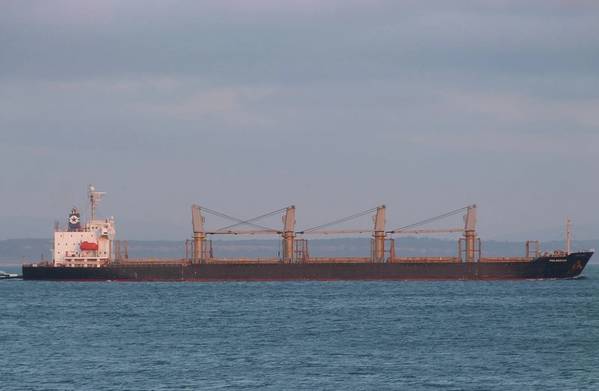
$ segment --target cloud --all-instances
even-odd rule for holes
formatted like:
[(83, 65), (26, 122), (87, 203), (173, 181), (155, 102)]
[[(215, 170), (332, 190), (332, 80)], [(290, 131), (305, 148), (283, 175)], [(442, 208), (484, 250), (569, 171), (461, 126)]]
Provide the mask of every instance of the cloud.
[(159, 103), (142, 103), (134, 106), (138, 111), (149, 116), (160, 115), (179, 120), (201, 120), (209, 118), (217, 118), (227, 124), (260, 125), (265, 125), (266, 118), (260, 118), (249, 111), (247, 105), (264, 99), (272, 95), (274, 91), (272, 88), (242, 87), (220, 87), (216, 88), (201, 89), (194, 92), (189, 96), (172, 101)]
[[(444, 96), (444, 104), (466, 113), (476, 113), (486, 115), (492, 121), (516, 122), (525, 121), (542, 121), (546, 123), (553, 123), (574, 125), (574, 130), (570, 129), (563, 131), (570, 136), (572, 131), (580, 129), (587, 133), (599, 129), (599, 98), (580, 100), (565, 100), (545, 99), (515, 93), (507, 94), (498, 92), (492, 93), (458, 91), (445, 91)], [(532, 129), (533, 133), (538, 133), (537, 129)], [(554, 129), (548, 129), (544, 132), (550, 132)]]
[[(483, 5), (467, 1), (456, 4), (382, 1), (282, 2), (182, 2), (136, 2), (64, 1), (51, 3), (37, 2), (31, 7), (19, 2), (12, 3), (15, 10), (0, 16), (0, 46), (4, 54), (0, 59), (0, 78), (29, 78), (59, 80), (110, 78), (128, 79), (140, 76), (179, 77), (183, 75), (227, 83), (285, 84), (337, 80), (342, 82), (357, 79), (392, 80), (406, 73), (462, 77), (493, 78), (499, 75), (522, 78), (537, 75), (541, 69), (545, 74), (593, 75), (599, 63), (595, 37), (599, 35), (598, 8), (580, 5), (565, 6), (559, 2), (534, 3), (500, 2)], [(316, 10), (306, 14), (300, 10)]]
[[(553, 210), (566, 210), (593, 224), (598, 218), (590, 215), (599, 193), (595, 172), (597, 165), (599, 94), (599, 7), (594, 2), (518, 1), (290, 1), (56, 1), (50, 2), (4, 1), (0, 19), (0, 163), (15, 170), (2, 170), (0, 215), (56, 213), (67, 193), (76, 193), (93, 178), (114, 195), (120, 218), (134, 220), (136, 215), (148, 215), (160, 226), (174, 220), (169, 211), (154, 207), (167, 204), (183, 210), (180, 221), (187, 220), (188, 198), (201, 197), (210, 205), (235, 205), (250, 215), (293, 198), (311, 205), (312, 218), (345, 213), (356, 205), (395, 201), (399, 221), (423, 218), (429, 204), (441, 210), (475, 200), (492, 206), (487, 221), (502, 220), (507, 213), (530, 216), (530, 226), (544, 224)], [(131, 195), (151, 183), (155, 192), (131, 204)], [(51, 200), (40, 199), (38, 187), (52, 195)], [(489, 232), (502, 230), (489, 224)], [(256, 196), (246, 197), (249, 188)]]

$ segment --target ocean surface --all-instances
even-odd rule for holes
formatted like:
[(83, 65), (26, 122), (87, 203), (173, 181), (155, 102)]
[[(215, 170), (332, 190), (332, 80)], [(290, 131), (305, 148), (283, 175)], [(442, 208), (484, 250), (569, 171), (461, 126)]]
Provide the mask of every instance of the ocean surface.
[(204, 283), (95, 283), (0, 281), (0, 389), (5, 390), (332, 390), (599, 390), (599, 265), (589, 265), (580, 279), (568, 280), (486, 282), (326, 282)]

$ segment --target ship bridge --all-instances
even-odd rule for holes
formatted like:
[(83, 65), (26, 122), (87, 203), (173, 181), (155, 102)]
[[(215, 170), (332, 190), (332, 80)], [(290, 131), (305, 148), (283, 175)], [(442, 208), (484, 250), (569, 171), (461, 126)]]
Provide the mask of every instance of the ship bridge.
[(61, 267), (100, 267), (109, 263), (113, 258), (113, 242), (116, 234), (114, 218), (96, 219), (96, 209), (100, 200), (105, 193), (97, 191), (91, 184), (88, 190), (88, 196), (90, 204), (91, 217), (85, 224), (81, 225), (81, 216), (77, 208), (73, 208), (69, 215), (66, 228), (55, 227), (53, 257), (54, 266)]

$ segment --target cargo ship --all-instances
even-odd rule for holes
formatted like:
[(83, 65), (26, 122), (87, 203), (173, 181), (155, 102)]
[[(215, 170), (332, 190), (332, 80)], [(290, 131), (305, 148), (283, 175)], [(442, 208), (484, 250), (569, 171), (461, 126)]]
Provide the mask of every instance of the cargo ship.
[[(88, 192), (91, 215), (84, 225), (81, 221), (81, 214), (77, 208), (72, 208), (65, 228), (55, 227), (52, 261), (27, 264), (22, 267), (23, 280), (88, 281), (242, 281), (343, 280), (465, 280), (561, 279), (579, 277), (594, 251), (571, 251), (571, 225), (568, 219), (566, 230), (566, 249), (542, 253), (539, 241), (527, 241), (522, 257), (482, 257), (481, 240), (476, 233), (476, 205), (470, 205), (432, 218), (391, 230), (386, 229), (385, 206), (383, 205), (324, 224), (299, 231), (295, 229), (295, 206), (290, 206), (250, 219), (243, 220), (197, 205), (191, 207), (193, 238), (185, 241), (185, 256), (180, 259), (129, 259), (126, 242), (115, 240), (115, 221), (113, 217), (100, 219), (96, 218), (96, 208), (104, 193), (90, 186)], [(226, 259), (215, 257), (210, 237), (217, 235), (244, 235), (276, 235), (280, 237), (281, 250), (278, 256), (270, 259)], [(318, 234), (336, 235), (365, 233), (371, 235), (371, 249), (369, 257), (310, 257), (307, 236)], [(435, 233), (459, 233), (456, 255), (451, 257), (402, 257), (394, 242), (395, 235), (414, 235)], [(370, 214), (374, 215), (371, 229), (332, 230), (328, 227)], [(439, 229), (421, 228), (435, 221), (459, 214), (464, 214), (463, 226)], [(229, 219), (234, 223), (215, 230), (205, 230), (205, 213)], [(282, 214), (282, 229), (273, 229), (257, 223), (259, 219), (277, 214)], [(244, 230), (238, 228), (245, 225), (253, 228)]]

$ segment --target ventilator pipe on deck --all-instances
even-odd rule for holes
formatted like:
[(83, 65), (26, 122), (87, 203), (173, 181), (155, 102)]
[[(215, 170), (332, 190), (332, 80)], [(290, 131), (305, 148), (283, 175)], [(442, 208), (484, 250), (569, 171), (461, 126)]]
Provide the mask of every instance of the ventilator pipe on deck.
[(205, 220), (201, 213), (201, 208), (197, 205), (192, 205), (192, 215), (193, 237), (193, 251), (192, 262), (197, 263), (201, 262), (203, 257), (203, 247), (206, 236), (204, 229), (204, 222)]
[(386, 208), (385, 205), (380, 205), (382, 206), (377, 207), (376, 214), (374, 217), (373, 244), (373, 250), (372, 254), (374, 262), (380, 262), (384, 261), (385, 253), (385, 240), (386, 236), (385, 229), (385, 212)]
[(476, 226), (477, 220), (476, 209), (476, 205), (471, 205), (467, 207), (467, 212), (464, 218), (465, 222), (464, 232), (466, 259), (467, 262), (474, 262), (476, 259)]
[(283, 222), (282, 241), (282, 260), (285, 262), (292, 262), (294, 254), (295, 232), (295, 206), (291, 206), (286, 208), (286, 212), (282, 218)]

